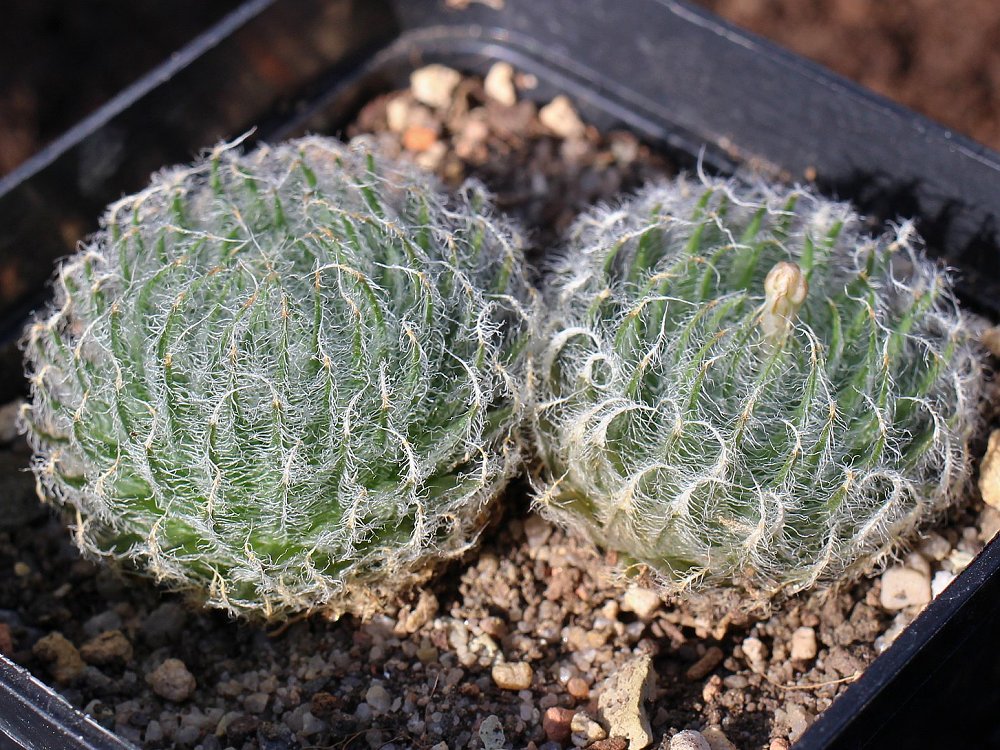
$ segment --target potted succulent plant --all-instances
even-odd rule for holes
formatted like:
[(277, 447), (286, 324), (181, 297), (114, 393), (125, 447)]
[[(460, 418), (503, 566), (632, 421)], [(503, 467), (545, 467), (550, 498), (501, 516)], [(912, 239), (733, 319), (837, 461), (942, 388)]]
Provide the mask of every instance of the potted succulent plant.
[[(753, 727), (769, 709), (801, 736), (813, 710), (857, 680), (797, 743), (806, 749), (928, 729), (885, 718), (905, 714), (914, 690), (906, 671), (930, 672), (960, 663), (956, 631), (988, 621), (997, 551), (989, 546), (858, 680), (875, 647), (837, 641), (878, 621), (880, 634), (893, 616), (877, 612), (879, 590), (800, 606), (786, 596), (819, 580), (836, 581), (891, 552), (913, 527), (952, 502), (972, 455), (965, 446), (983, 382), (966, 313), (956, 312), (945, 277), (921, 257), (906, 223), (882, 240), (877, 221), (909, 215), (933, 251), (960, 269), (961, 300), (988, 315), (996, 307), (988, 277), (997, 157), (687, 6), (591, 2), (588, 16), (572, 4), (250, 2), (0, 184), (0, 255), (20, 275), (23, 292), (3, 300), (10, 330), (38, 303), (53, 260), (77, 239), (58, 227), (89, 226), (104, 205), (144, 186), (149, 172), (250, 130), (246, 155), (216, 147), (188, 170), (163, 172), (146, 191), (113, 204), (92, 244), (61, 267), (54, 304), (27, 334), (35, 397), (27, 411), (40, 484), (82, 515), (72, 525), (84, 549), (131, 559), (172, 583), (196, 584), (205, 598), (234, 612), (276, 615), (305, 608), (372, 615), (363, 623), (296, 623), (271, 644), (260, 627), (187, 612), (153, 590), (85, 611), (76, 646), (40, 637), (36, 618), (13, 632), (33, 644), (33, 662), (69, 676), (60, 688), (127, 739), (148, 745), (288, 746), (332, 738), (350, 745), (502, 747), (505, 740), (607, 747), (644, 744), (651, 727), (674, 742), (756, 743), (770, 731)], [(117, 747), (122, 742), (59, 705), (33, 708), (45, 689), (7, 665), (2, 730), (21, 742)], [(515, 508), (443, 582), (405, 599), (429, 560), (459, 557), (480, 536), (489, 504), (523, 459), (538, 452), (533, 468), (542, 513), (584, 532), (570, 535), (526, 514), (524, 486), (507, 489)], [(244, 259), (232, 249), (259, 237), (293, 246), (330, 272), (329, 284), (295, 266), (294, 254)], [(657, 592), (738, 577), (743, 586), (701, 606), (665, 606)], [(563, 261), (545, 259), (548, 312), (540, 312), (524, 271), (524, 249), (561, 248)], [(369, 133), (370, 158), (321, 138), (252, 151), (249, 140), (274, 143), (305, 132)], [(662, 179), (675, 167), (728, 173), (749, 165), (778, 182), (768, 189), (717, 178)], [(678, 415), (662, 406), (682, 401), (702, 414), (701, 431), (673, 441)], [(746, 606), (780, 595), (788, 617), (752, 622)], [(336, 487), (355, 510), (331, 521), (321, 502)], [(115, 697), (140, 680), (167, 708)], [(712, 420), (747, 417), (737, 442), (721, 440)], [(654, 485), (688, 501), (682, 514), (658, 506)], [(599, 583), (586, 570), (631, 571), (627, 584)], [(477, 187), (457, 188), (470, 172), (497, 194), (494, 210)], [(80, 590), (115, 587), (80, 566)], [(821, 691), (810, 706), (769, 696)], [(534, 449), (516, 437), (521, 415), (532, 424)], [(214, 680), (233, 704), (207, 702)], [(876, 223), (818, 193), (849, 199)], [(741, 693), (760, 696), (761, 709), (735, 705)], [(497, 212), (504, 209), (532, 229), (526, 236)], [(308, 310), (355, 326), (328, 328)], [(105, 311), (104, 296), (131, 290)], [(613, 209), (588, 209), (595, 200), (616, 201)], [(623, 38), (641, 58), (620, 55)], [(806, 179), (819, 188), (777, 186)]]

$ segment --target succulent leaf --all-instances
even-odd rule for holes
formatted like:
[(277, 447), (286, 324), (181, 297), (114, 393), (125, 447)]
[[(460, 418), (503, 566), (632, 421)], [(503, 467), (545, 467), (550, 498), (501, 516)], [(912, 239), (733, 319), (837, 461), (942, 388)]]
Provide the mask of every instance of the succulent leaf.
[(275, 616), (290, 610), (362, 611), (421, 576), (433, 561), (460, 554), (474, 542), (486, 519), (488, 504), (520, 466), (518, 431), (527, 339), (535, 309), (522, 266), (521, 240), (511, 224), (494, 217), (483, 189), (470, 182), (451, 200), (428, 175), (380, 157), (364, 141), (346, 146), (330, 139), (308, 138), (242, 155), (221, 146), (192, 166), (163, 171), (146, 190), (109, 206), (102, 230), (57, 270), (55, 302), (28, 328), (25, 345), (32, 396), (22, 419), (35, 451), (34, 467), (41, 493), (76, 511), (76, 541), (92, 554), (128, 559), (174, 585), (203, 590), (210, 603), (236, 612)]
[(875, 565), (912, 535), (918, 523), (949, 505), (969, 475), (967, 440), (975, 424), (982, 363), (972, 334), (976, 324), (957, 310), (948, 275), (923, 258), (912, 224), (903, 224), (879, 239), (866, 236), (861, 220), (847, 205), (828, 201), (804, 189), (783, 189), (723, 180), (680, 180), (648, 187), (620, 206), (595, 210), (579, 218), (551, 271), (545, 293), (550, 318), (535, 348), (533, 432), (544, 466), (537, 503), (547, 515), (621, 554), (626, 563), (650, 570), (670, 592), (705, 585), (737, 583), (765, 598), (851, 575)]

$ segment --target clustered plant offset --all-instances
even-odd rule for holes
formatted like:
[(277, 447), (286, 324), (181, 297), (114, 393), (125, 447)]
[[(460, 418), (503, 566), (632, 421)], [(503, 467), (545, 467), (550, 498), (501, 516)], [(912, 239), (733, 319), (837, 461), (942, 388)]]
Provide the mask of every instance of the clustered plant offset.
[(448, 199), (431, 177), (375, 154), (364, 142), (347, 147), (330, 139), (308, 138), (242, 155), (222, 146), (191, 167), (163, 171), (147, 189), (110, 206), (101, 231), (58, 269), (55, 302), (29, 327), (25, 344), (32, 398), (23, 412), (41, 492), (74, 511), (77, 544), (91, 554), (129, 560), (172, 584), (204, 591), (209, 603), (236, 612), (274, 616), (294, 609), (363, 610), (419, 578), (434, 560), (458, 555), (472, 544), (488, 518), (488, 503), (520, 467), (518, 429), (533, 294), (523, 275), (520, 237), (509, 222), (494, 217), (482, 189), (471, 183)]
[(671, 592), (703, 584), (741, 583), (757, 600), (856, 574), (878, 563), (912, 535), (917, 524), (948, 505), (969, 475), (967, 440), (974, 425), (981, 377), (973, 323), (957, 310), (947, 275), (923, 258), (912, 225), (905, 223), (881, 238), (870, 238), (851, 208), (800, 190), (717, 180), (678, 180), (646, 188), (629, 202), (583, 215), (571, 231), (562, 259), (549, 268), (547, 328), (536, 347), (535, 440), (544, 465), (539, 504), (545, 514), (619, 553), (627, 566), (648, 570)]
[(956, 309), (948, 276), (923, 258), (911, 224), (871, 239), (852, 209), (803, 190), (703, 178), (652, 185), (617, 207), (594, 210), (579, 218), (547, 280), (545, 324), (536, 324), (536, 295), (526, 280), (520, 239), (510, 223), (493, 217), (483, 191), (471, 183), (449, 200), (428, 175), (373, 154), (368, 147), (312, 137), (241, 156), (223, 146), (192, 167), (164, 171), (146, 191), (110, 206), (101, 232), (58, 270), (55, 302), (29, 328), (25, 346), (33, 398), (23, 412), (41, 492), (74, 511), (77, 544), (92, 554), (133, 561), (163, 580), (203, 591), (209, 604), (272, 617), (291, 610), (365, 611), (424, 576), (434, 562), (468, 550), (485, 524), (489, 503), (521, 465), (521, 423), (527, 421), (540, 461), (538, 505), (548, 517), (580, 531), (675, 592), (703, 584), (738, 584), (756, 601), (868, 570), (891, 553), (928, 517), (946, 507), (966, 480), (981, 377), (973, 323)]

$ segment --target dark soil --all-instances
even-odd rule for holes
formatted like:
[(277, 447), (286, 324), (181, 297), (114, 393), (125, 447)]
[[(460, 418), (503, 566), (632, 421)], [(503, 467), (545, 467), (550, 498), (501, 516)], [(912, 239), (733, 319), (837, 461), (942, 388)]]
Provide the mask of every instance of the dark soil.
[[(644, 654), (651, 654), (656, 683), (646, 707), (657, 744), (684, 728), (716, 733), (714, 748), (777, 748), (796, 738), (921, 608), (888, 611), (880, 602), (881, 580), (864, 580), (848, 590), (795, 598), (755, 621), (726, 608), (662, 603), (615, 583), (599, 553), (530, 513), (523, 486), (509, 492), (506, 513), (478, 551), (396, 609), (363, 624), (349, 617), (333, 624), (315, 616), (271, 631), (191, 607), (144, 579), (119, 574), (79, 559), (65, 524), (36, 504), (30, 475), (14, 470), (27, 464), (26, 446), (10, 434), (10, 409), (0, 413), (5, 508), (0, 524), (0, 650), (59, 688), (70, 701), (122, 736), (148, 748), (421, 748), (439, 750), (483, 747), (478, 730), (486, 719), (497, 716), (509, 747), (555, 750), (569, 746), (564, 724), (578, 711), (593, 716), (607, 679)], [(445, 109), (423, 106), (406, 90), (369, 102), (348, 132), (373, 133), (383, 146), (434, 170), (450, 185), (474, 175), (495, 191), (498, 205), (525, 222), (537, 247), (548, 246), (579, 210), (673, 169), (628, 132), (602, 134), (567, 117), (544, 125), (536, 105), (523, 99), (507, 106), (486, 96), (481, 79), (462, 78)], [(969, 561), (998, 523), (971, 498), (906, 564), (943, 581)], [(531, 675), (523, 685), (503, 685), (494, 665), (529, 664)], [(815, 642), (816, 655), (792, 658), (795, 631)], [(515, 78), (523, 95), (531, 79)]]

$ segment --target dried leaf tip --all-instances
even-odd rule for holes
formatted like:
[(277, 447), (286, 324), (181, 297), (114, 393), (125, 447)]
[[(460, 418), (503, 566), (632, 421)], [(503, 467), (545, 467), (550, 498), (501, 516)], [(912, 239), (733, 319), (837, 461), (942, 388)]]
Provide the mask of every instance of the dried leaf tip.
[(764, 283), (765, 299), (759, 320), (759, 325), (766, 341), (773, 346), (781, 346), (785, 340), (796, 319), (798, 312), (804, 303), (808, 293), (808, 282), (800, 267), (795, 262), (779, 261), (769, 272)]

